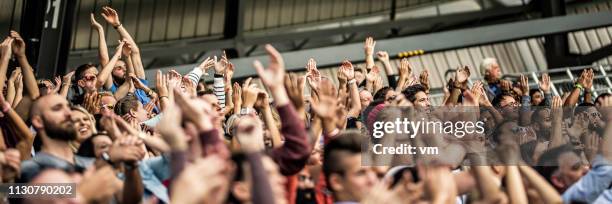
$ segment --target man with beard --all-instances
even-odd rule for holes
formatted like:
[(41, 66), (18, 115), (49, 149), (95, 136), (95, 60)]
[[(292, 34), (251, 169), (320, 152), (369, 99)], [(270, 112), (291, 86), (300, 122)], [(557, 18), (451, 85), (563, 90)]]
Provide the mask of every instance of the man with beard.
[(53, 168), (62, 170), (68, 173), (80, 171), (93, 163), (94, 159), (77, 156), (70, 150), (69, 142), (76, 139), (77, 135), (74, 125), (71, 119), (71, 110), (68, 101), (64, 98), (56, 94), (41, 97), (35, 101), (31, 109), (30, 114), (31, 122), (42, 142), (42, 149), (31, 159), (23, 162), (21, 166), (22, 171), (21, 173), (20, 182), (28, 182), (44, 169)]

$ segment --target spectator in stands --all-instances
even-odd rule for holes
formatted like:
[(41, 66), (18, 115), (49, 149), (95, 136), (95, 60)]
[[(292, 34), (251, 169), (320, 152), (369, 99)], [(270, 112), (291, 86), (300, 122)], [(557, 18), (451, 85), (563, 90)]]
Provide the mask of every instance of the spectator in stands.
[(487, 97), (491, 100), (498, 96), (502, 94), (502, 90), (500, 84), (500, 82), (502, 75), (501, 69), (497, 61), (497, 59), (493, 58), (486, 58), (481, 61), (480, 67), (480, 71), (482, 76), (483, 76), (486, 83), (485, 89), (487, 92)]
[(31, 116), (32, 125), (37, 132), (37, 137), (40, 137), (42, 141), (42, 150), (35, 155), (31, 160), (25, 161), (22, 164), (21, 180), (26, 182), (32, 179), (43, 170), (49, 168), (56, 168), (68, 172), (81, 171), (92, 164), (93, 160), (74, 155), (74, 153), (69, 145), (70, 141), (77, 139), (78, 134), (71, 117), (71, 111), (68, 101), (64, 98), (58, 95), (53, 94), (41, 97), (35, 101), (30, 112)]
[(357, 132), (348, 132), (335, 136), (325, 147), (323, 159), (323, 171), (327, 182), (336, 202), (347, 203), (359, 203), (370, 191), (376, 184), (378, 180), (375, 173), (372, 168), (361, 165), (361, 135)]

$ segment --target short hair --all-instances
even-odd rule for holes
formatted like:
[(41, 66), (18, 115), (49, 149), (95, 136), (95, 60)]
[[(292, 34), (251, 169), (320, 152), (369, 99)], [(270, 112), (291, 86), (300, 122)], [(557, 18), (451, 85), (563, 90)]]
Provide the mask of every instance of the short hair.
[(386, 86), (376, 91), (376, 92), (373, 97), (373, 98), (374, 101), (379, 100), (383, 100), (384, 102), (385, 97), (388, 92), (394, 90), (391, 87), (387, 86)]
[(532, 96), (536, 93), (543, 93), (538, 89), (531, 89), (529, 92), (529, 96)]
[(323, 162), (323, 171), (326, 178), (329, 183), (330, 174), (337, 174), (344, 175), (345, 171), (344, 162), (341, 161), (345, 158), (346, 153), (351, 154), (360, 154), (361, 150), (361, 144), (362, 136), (359, 131), (352, 130), (341, 133), (334, 138), (324, 147)]
[(419, 84), (415, 84), (415, 85), (410, 86), (403, 90), (402, 93), (404, 94), (405, 98), (409, 100), (410, 102), (414, 102), (416, 99), (416, 94), (419, 92), (423, 92), (425, 93), (427, 89), (423, 85)]
[(78, 66), (75, 71), (75, 81), (78, 81), (84, 77), (84, 75), (83, 77), (85, 71), (91, 68), (96, 68), (96, 65), (89, 63), (85, 64), (83, 64)]
[(499, 107), (501, 106), (501, 102), (504, 98), (505, 97), (509, 97), (513, 98), (515, 97), (511, 94), (507, 93), (503, 93), (501, 94), (496, 96), (492, 101), (492, 105), (495, 107)]
[(573, 152), (573, 147), (567, 144), (547, 150), (538, 158), (537, 164), (535, 168), (538, 173), (547, 179), (550, 184), (552, 182), (551, 177), (555, 172), (558, 168), (559, 164), (559, 157), (564, 153)]
[(595, 100), (594, 100), (596, 104), (600, 99), (602, 99), (607, 97), (611, 97), (612, 95), (611, 93), (603, 93), (599, 95), (598, 96)]
[(118, 101), (116, 105), (114, 110), (117, 115), (122, 116), (128, 113), (132, 110), (136, 110), (140, 102), (136, 96), (134, 95), (127, 95)]
[(485, 76), (487, 71), (493, 64), (497, 64), (497, 60), (494, 58), (486, 58), (484, 59), (483, 59), (480, 65), (480, 71), (482, 76)]
[(575, 107), (574, 115), (577, 115), (585, 112), (591, 107), (595, 108), (595, 104), (586, 102), (584, 103), (582, 103), (578, 104), (576, 108)]

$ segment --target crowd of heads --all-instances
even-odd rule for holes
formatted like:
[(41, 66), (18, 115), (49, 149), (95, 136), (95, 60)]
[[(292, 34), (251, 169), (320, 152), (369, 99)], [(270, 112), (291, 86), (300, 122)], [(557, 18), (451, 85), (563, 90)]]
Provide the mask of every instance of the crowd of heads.
[[(226, 55), (209, 57), (187, 73), (157, 71), (155, 79), (147, 79), (138, 46), (121, 23), (116, 10), (103, 6), (101, 17), (122, 37), (111, 56), (107, 48), (104, 29), (92, 13), (90, 21), (99, 38), (99, 62), (77, 66), (73, 71), (51, 79), (39, 79), (29, 61), (26, 55), (26, 43), (17, 32), (11, 31), (0, 45), (0, 131), (0, 172), (3, 183), (72, 183), (77, 186), (72, 196), (12, 198), (5, 192), (2, 201), (22, 203), (341, 203), (612, 203), (612, 124), (612, 96), (608, 93), (593, 94), (593, 69), (584, 69), (571, 90), (558, 97), (551, 92), (551, 77), (544, 73), (534, 85), (523, 75), (507, 78), (495, 58), (485, 58), (478, 68), (484, 80), (471, 82), (470, 67), (458, 67), (442, 88), (445, 96), (439, 105), (431, 100), (429, 72), (414, 73), (408, 58), (401, 59), (398, 67), (393, 65), (387, 51), (375, 51), (376, 40), (368, 36), (364, 44), (365, 65), (359, 67), (346, 60), (341, 62), (335, 78), (321, 74), (314, 59), (305, 59), (305, 74), (286, 73), (282, 55), (272, 45), (266, 45), (265, 50), (270, 59), (267, 66), (256, 60), (251, 67), (235, 67)], [(459, 139), (443, 133), (421, 134), (413, 138), (393, 133), (375, 140), (371, 135), (374, 122), (398, 117), (433, 122), (482, 121), (485, 133), (470, 133)], [(374, 143), (387, 145), (402, 144), (438, 147), (439, 155), (375, 155), (367, 153)], [(255, 69), (260, 86), (250, 78), (237, 82), (233, 77), (235, 69)]]

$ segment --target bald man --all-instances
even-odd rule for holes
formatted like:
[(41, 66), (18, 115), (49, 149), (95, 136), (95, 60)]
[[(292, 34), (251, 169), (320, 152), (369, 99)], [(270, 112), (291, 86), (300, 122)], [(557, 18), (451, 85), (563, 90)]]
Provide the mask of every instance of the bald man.
[(71, 119), (71, 111), (67, 100), (59, 95), (55, 94), (43, 96), (36, 100), (31, 108), (30, 114), (31, 122), (42, 142), (42, 149), (31, 159), (23, 162), (21, 166), (21, 182), (28, 182), (44, 169), (51, 168), (59, 169), (69, 173), (72, 172), (78, 172), (84, 169), (93, 163), (94, 159), (74, 155), (69, 146), (69, 142), (76, 139), (77, 132)]

